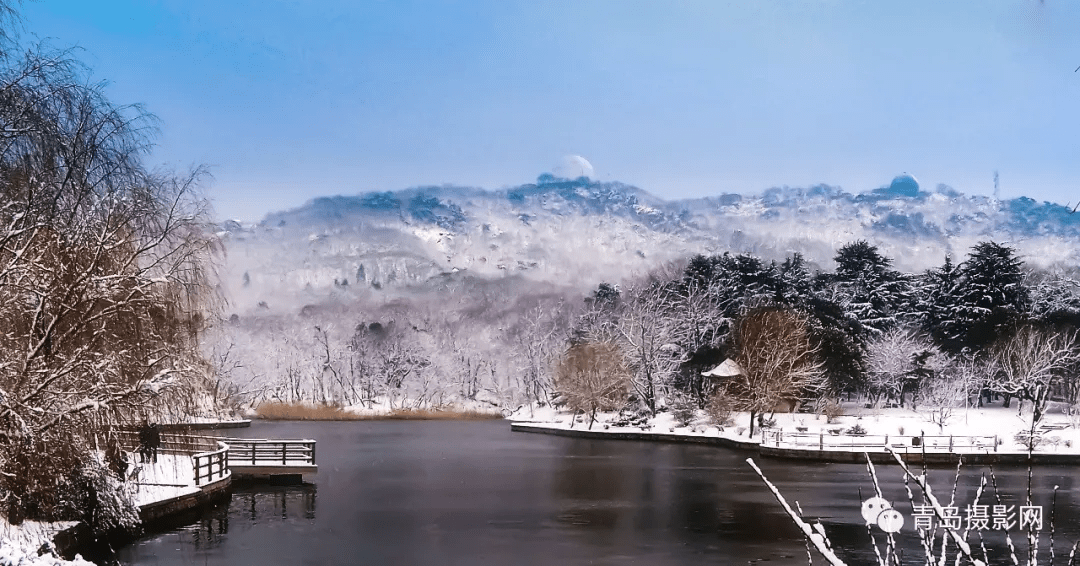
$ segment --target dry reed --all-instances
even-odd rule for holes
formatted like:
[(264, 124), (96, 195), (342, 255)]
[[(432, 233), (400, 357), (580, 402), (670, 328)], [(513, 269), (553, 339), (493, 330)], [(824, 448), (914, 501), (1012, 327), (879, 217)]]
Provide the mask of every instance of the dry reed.
[(504, 418), (500, 413), (443, 408), (437, 409), (397, 409), (388, 413), (374, 414), (357, 414), (338, 407), (323, 405), (316, 406), (297, 404), (277, 403), (262, 403), (256, 410), (256, 418), (267, 420), (310, 420), (333, 421), (392, 420), (491, 420)]

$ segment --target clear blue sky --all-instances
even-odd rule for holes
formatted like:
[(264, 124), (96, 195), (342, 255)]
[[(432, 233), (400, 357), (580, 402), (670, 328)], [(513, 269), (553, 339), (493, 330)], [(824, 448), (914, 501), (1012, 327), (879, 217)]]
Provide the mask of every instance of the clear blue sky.
[(873, 1), (789, 0), (781, 2), (541, 0), (444, 1), (142, 0), (98, 2), (41, 0), (21, 4), (26, 29), (56, 46), (79, 45), (96, 78), (110, 80), (109, 94), (117, 102), (141, 102), (161, 118), (163, 131), (152, 160), (183, 168), (195, 163), (209, 164), (216, 178), (208, 189), (220, 216), (255, 220), (272, 210), (297, 206), (314, 196), (448, 183), (493, 189), (531, 181), (571, 153), (587, 157), (600, 180), (621, 180), (668, 198), (735, 192), (755, 193), (771, 186), (829, 183), (856, 193), (884, 185), (898, 172), (910, 172), (927, 188), (943, 182), (967, 193), (991, 194), (994, 169), (1000, 171), (1002, 197), (1022, 195), (1063, 203), (1080, 200), (1080, 39), (1080, 3), (1057, 0), (945, 1)]

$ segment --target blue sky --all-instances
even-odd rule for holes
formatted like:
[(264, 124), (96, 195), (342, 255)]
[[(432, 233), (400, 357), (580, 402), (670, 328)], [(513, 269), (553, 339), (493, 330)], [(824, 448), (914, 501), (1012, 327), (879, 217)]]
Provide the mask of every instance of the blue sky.
[(943, 182), (967, 193), (991, 194), (995, 169), (1000, 172), (1002, 197), (1023, 195), (1065, 204), (1080, 197), (1080, 3), (1050, 0), (856, 2), (824, 0), (765, 2), (589, 0), (341, 1), (268, 0), (225, 2), (162, 0), (92, 2), (42, 0), (20, 4), (26, 30), (58, 47), (77, 45), (98, 79), (107, 79), (114, 102), (141, 102), (162, 120), (162, 134), (151, 161), (184, 168), (199, 162), (210, 166), (215, 178), (207, 189), (220, 216), (256, 220), (269, 211), (298, 206), (314, 196), (447, 183), (497, 188), (529, 182), (570, 154), (583, 155), (594, 165), (596, 179), (626, 181), (662, 197), (673, 198), (828, 183), (856, 193), (885, 185), (899, 172), (910, 172), (929, 188)]

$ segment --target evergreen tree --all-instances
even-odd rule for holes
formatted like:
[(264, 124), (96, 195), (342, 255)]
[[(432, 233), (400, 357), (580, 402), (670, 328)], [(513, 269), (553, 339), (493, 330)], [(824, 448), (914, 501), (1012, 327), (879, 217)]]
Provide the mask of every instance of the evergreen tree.
[(813, 287), (812, 278), (806, 266), (806, 262), (801, 253), (795, 252), (778, 267), (776, 297), (778, 303), (794, 306), (804, 305), (813, 295)]
[(978, 350), (993, 343), (1028, 312), (1030, 307), (1030, 292), (1024, 282), (1023, 264), (1013, 248), (992, 242), (982, 242), (975, 245), (967, 260), (959, 267), (960, 275), (954, 303), (949, 316), (956, 322), (954, 333), (962, 336), (961, 346)]
[(838, 266), (833, 279), (840, 296), (844, 297), (844, 310), (858, 320), (867, 336), (878, 336), (897, 325), (898, 319), (910, 312), (911, 286), (906, 276), (890, 268), (892, 260), (879, 253), (878, 248), (863, 240), (846, 245), (839, 249), (834, 259)]
[(778, 271), (775, 264), (766, 264), (756, 257), (746, 254), (731, 255), (727, 253), (716, 259), (709, 291), (716, 296), (723, 313), (727, 318), (734, 319), (746, 310), (753, 307), (774, 303), (780, 285)]
[(858, 321), (845, 315), (843, 309), (836, 303), (825, 298), (811, 295), (802, 308), (808, 314), (809, 332), (815, 346), (819, 349), (828, 381), (826, 385), (830, 394), (837, 395), (843, 392), (863, 390), (865, 386), (865, 351), (861, 328)]
[(937, 344), (946, 351), (956, 353), (963, 349), (965, 328), (962, 322), (957, 316), (956, 309), (959, 302), (960, 289), (959, 285), (961, 273), (959, 267), (953, 263), (951, 257), (947, 255), (941, 268), (926, 271), (921, 278), (921, 284), (919, 289), (918, 310), (923, 326)]
[(621, 297), (620, 292), (617, 287), (605, 282), (601, 282), (591, 297), (591, 303), (597, 308), (607, 310), (615, 308), (620, 302)]
[(707, 286), (714, 276), (714, 269), (717, 262), (717, 256), (707, 257), (701, 254), (692, 257), (689, 261), (684, 271), (683, 282), (683, 287), (696, 284), (702, 286)]

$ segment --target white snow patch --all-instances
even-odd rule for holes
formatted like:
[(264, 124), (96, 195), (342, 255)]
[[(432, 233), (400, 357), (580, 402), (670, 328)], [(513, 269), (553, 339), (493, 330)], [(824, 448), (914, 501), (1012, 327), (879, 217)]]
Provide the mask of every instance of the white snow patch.
[(64, 560), (49, 552), (39, 556), (39, 550), (46, 548), (51, 549), (53, 537), (59, 532), (77, 524), (70, 521), (65, 522), (45, 523), (26, 521), (18, 525), (11, 525), (0, 516), (0, 566), (94, 566), (93, 563), (83, 560), (80, 555), (69, 561)]
[[(1017, 407), (986, 406), (982, 408), (956, 409), (953, 416), (942, 429), (931, 421), (929, 411), (894, 408), (867, 408), (857, 403), (844, 403), (845, 415), (836, 418), (831, 423), (822, 415), (798, 413), (777, 413), (772, 416), (776, 422), (769, 430), (783, 432), (786, 438), (799, 433), (806, 434), (806, 440), (797, 445), (785, 443), (782, 447), (818, 451), (820, 438), (824, 437), (827, 450), (874, 450), (859, 443), (861, 436), (849, 433), (856, 425), (865, 431), (865, 440), (877, 442), (884, 436), (890, 436), (890, 444), (896, 441), (910, 442), (911, 437), (924, 436), (929, 450), (944, 451), (954, 441), (957, 452), (964, 452), (971, 439), (985, 439), (996, 436), (998, 444), (996, 452), (1006, 454), (1027, 454), (1028, 448), (1017, 438), (1030, 433), (1030, 411), (1019, 414)], [(701, 410), (688, 426), (679, 426), (670, 412), (662, 412), (638, 425), (616, 425), (623, 417), (617, 413), (598, 413), (595, 422), (591, 424), (588, 415), (573, 416), (548, 406), (521, 406), (506, 418), (514, 423), (559, 429), (590, 430), (594, 432), (630, 432), (645, 434), (721, 437), (759, 445), (762, 437), (756, 425), (754, 438), (749, 437), (750, 413), (734, 413), (734, 426), (719, 427), (709, 421)], [(1035, 449), (1036, 453), (1080, 454), (1080, 421), (1061, 413), (1049, 413), (1036, 428), (1036, 436), (1041, 438)], [(990, 440), (979, 452), (992, 451)], [(844, 443), (853, 443), (859, 446), (845, 448)]]

